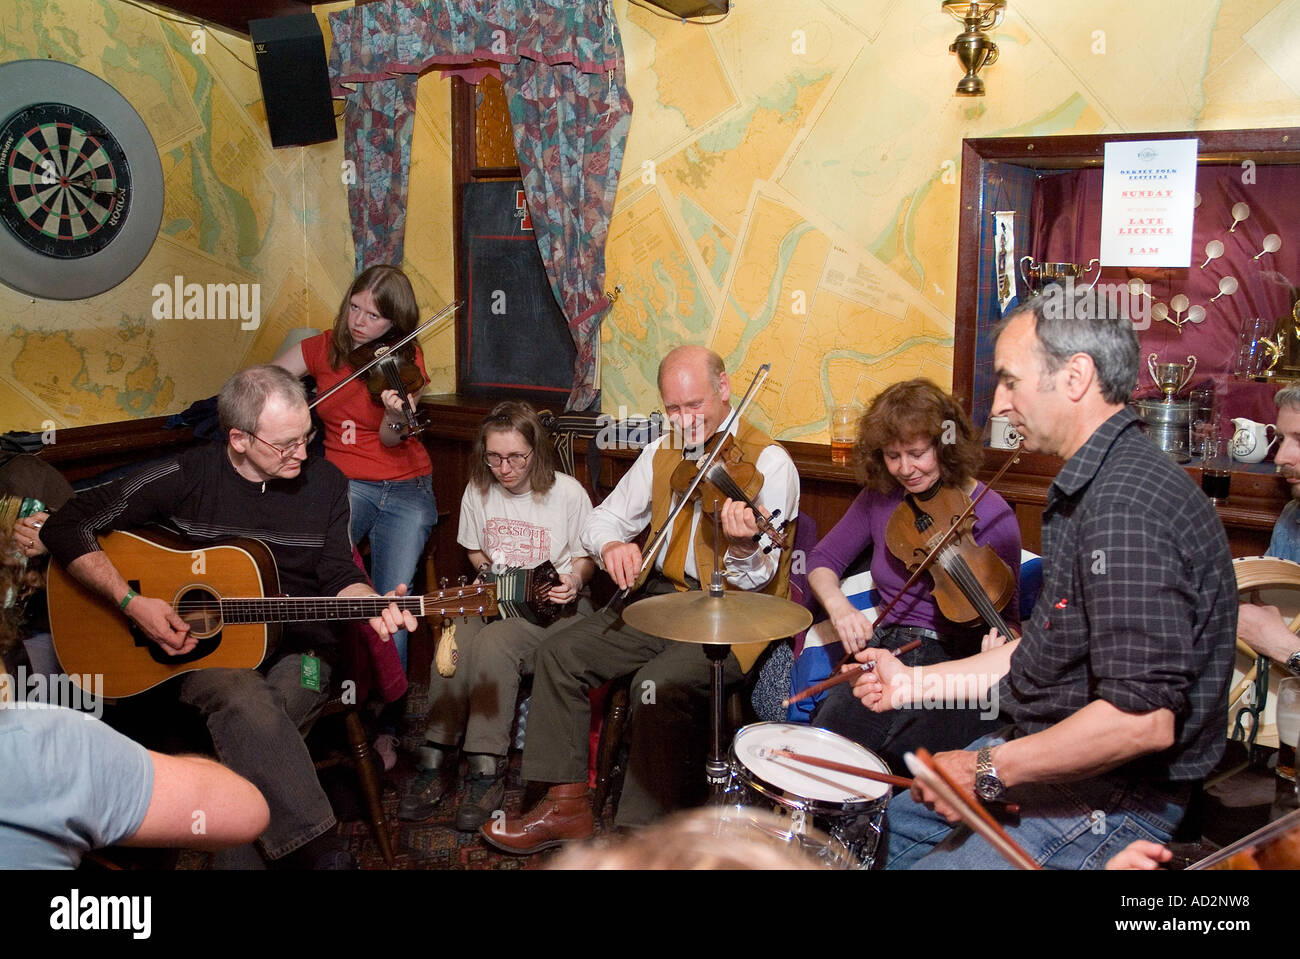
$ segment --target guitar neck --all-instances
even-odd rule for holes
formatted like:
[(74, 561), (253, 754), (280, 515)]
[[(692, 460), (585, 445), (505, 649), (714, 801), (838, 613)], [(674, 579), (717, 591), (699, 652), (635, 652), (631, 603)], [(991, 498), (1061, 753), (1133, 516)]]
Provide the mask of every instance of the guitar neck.
[(273, 623), (356, 620), (369, 619), (380, 615), (391, 603), (419, 618), (431, 615), (466, 616), (487, 614), (489, 607), (482, 593), (460, 597), (430, 596), (382, 597), (274, 597), (224, 598), (220, 600), (221, 619), (228, 624)]

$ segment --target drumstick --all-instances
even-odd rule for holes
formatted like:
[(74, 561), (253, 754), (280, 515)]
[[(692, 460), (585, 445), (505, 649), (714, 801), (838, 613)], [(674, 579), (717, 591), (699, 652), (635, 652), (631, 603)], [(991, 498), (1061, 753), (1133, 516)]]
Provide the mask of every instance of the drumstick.
[(955, 810), (964, 823), (977, 833), (1014, 866), (1020, 869), (1037, 870), (1042, 869), (1006, 832), (975, 798), (965, 793), (934, 762), (932, 755), (923, 748), (918, 748), (915, 753), (906, 753), (904, 759), (916, 778), (934, 791)]
[(770, 755), (788, 758), (811, 765), (895, 786), (910, 788), (912, 784), (911, 779), (860, 767), (853, 766), (833, 761), (800, 754), (787, 750), (777, 750)]
[[(875, 662), (859, 664), (860, 670), (856, 672), (852, 670), (838, 672), (827, 679), (805, 689), (782, 701), (782, 706), (787, 707), (791, 704), (816, 695), (834, 686), (855, 678), (863, 671), (869, 671), (875, 668)], [(922, 640), (915, 639), (892, 651), (895, 656), (899, 657), (922, 645)]]

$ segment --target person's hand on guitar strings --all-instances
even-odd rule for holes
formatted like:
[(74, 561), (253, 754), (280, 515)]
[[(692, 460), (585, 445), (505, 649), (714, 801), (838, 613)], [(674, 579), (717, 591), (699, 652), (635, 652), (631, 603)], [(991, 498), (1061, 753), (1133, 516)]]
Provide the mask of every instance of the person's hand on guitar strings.
[(147, 637), (158, 645), (167, 653), (174, 656), (188, 653), (196, 647), (198, 640), (190, 632), (190, 625), (181, 618), (170, 604), (162, 600), (136, 594), (127, 604), (124, 611), (126, 615)]
[[(394, 632), (404, 629), (408, 631), (413, 631), (418, 628), (418, 623), (413, 615), (408, 611), (401, 609), (395, 603), (389, 605), (380, 616), (374, 617), (369, 620), (369, 624), (382, 639), (388, 640)], [(384, 596), (403, 597), (407, 595), (408, 589), (407, 584), (399, 584), (395, 589)]]

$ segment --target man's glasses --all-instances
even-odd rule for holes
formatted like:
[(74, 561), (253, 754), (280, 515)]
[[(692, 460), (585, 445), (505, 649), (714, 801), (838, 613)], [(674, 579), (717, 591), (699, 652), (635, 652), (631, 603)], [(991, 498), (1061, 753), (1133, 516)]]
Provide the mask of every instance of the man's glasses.
[(278, 446), (265, 440), (250, 430), (244, 432), (276, 451), (282, 460), (290, 458), (297, 449), (310, 445), (318, 431), (312, 430), (304, 437), (284, 447)]
[(505, 464), (509, 464), (513, 469), (520, 469), (527, 463), (533, 452), (529, 451), (528, 453), (513, 453), (503, 456), (490, 452), (485, 453), (483, 457), (484, 461), (490, 468), (499, 469)]

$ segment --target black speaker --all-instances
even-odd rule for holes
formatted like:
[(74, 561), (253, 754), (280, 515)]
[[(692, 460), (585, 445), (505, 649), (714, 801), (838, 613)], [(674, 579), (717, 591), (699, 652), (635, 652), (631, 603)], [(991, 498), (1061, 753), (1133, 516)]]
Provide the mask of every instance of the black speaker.
[(281, 17), (249, 20), (249, 24), (272, 143), (276, 147), (312, 144), (337, 139), (337, 132), (326, 62), (324, 39), (315, 16), (307, 13)]

